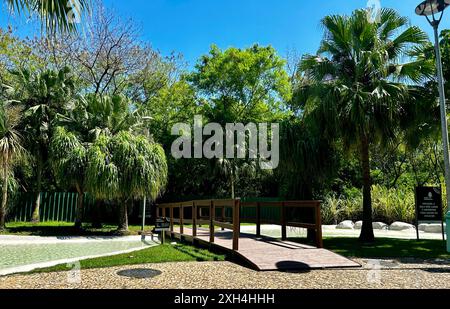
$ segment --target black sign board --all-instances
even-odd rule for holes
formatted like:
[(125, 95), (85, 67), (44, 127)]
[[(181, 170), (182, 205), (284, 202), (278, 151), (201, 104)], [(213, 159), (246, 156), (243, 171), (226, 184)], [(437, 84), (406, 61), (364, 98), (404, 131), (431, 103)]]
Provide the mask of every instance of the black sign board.
[(416, 210), (417, 222), (442, 222), (443, 218), (442, 199), (442, 193), (441, 188), (433, 187), (416, 187)]
[(161, 218), (157, 218), (155, 223), (155, 227), (154, 231), (157, 232), (165, 231), (170, 229), (170, 220), (167, 218), (163, 217)]

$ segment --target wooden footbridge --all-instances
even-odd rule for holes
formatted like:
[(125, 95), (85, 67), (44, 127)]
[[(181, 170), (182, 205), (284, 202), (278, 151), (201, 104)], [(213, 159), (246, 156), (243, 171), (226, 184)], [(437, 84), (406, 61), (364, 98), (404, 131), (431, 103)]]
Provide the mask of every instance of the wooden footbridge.
[[(323, 248), (321, 224), (320, 202), (316, 201), (255, 202), (242, 202), (238, 199), (230, 200), (205, 200), (163, 204), (157, 206), (158, 217), (165, 217), (170, 219), (170, 229), (167, 233), (169, 236), (186, 240), (203, 243), (231, 251), (252, 265), (255, 269), (263, 271), (276, 270), (299, 270), (329, 268), (360, 267), (360, 265), (348, 259)], [(315, 246), (305, 245), (287, 240), (287, 226), (308, 229), (308, 234), (314, 236)], [(261, 224), (275, 224), (281, 226), (281, 240), (261, 235)], [(256, 234), (240, 233), (241, 223), (256, 223)], [(278, 216), (267, 217), (262, 215), (262, 211), (266, 206), (278, 211)], [(249, 215), (241, 215), (242, 209), (250, 209)]]

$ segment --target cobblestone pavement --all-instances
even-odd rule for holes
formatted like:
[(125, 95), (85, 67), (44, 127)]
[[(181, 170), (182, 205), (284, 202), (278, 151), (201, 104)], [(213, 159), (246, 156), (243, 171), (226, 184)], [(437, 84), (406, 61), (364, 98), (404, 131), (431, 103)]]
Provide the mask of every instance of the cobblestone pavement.
[(61, 289), (84, 288), (94, 289), (105, 288), (128, 289), (176, 288), (183, 289), (209, 288), (230, 289), (254, 289), (258, 288), (267, 289), (275, 288), (284, 289), (325, 288), (340, 289), (379, 288), (386, 289), (409, 288), (443, 288), (450, 289), (450, 261), (437, 260), (428, 262), (413, 260), (404, 260), (400, 262), (391, 260), (377, 260), (355, 259), (363, 267), (355, 269), (337, 269), (317, 270), (293, 273), (287, 272), (257, 272), (230, 262), (190, 262), (151, 264), (115, 267), (100, 269), (89, 269), (83, 270), (79, 273), (69, 272), (45, 273), (26, 275), (13, 275), (0, 278), (0, 289), (34, 288)]

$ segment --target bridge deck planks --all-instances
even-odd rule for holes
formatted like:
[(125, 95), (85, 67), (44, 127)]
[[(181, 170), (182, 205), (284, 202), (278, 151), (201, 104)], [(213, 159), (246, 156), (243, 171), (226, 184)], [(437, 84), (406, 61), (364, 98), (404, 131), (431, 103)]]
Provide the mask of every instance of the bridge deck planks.
[[(311, 246), (288, 241), (282, 241), (277, 239), (265, 237), (257, 237), (256, 235), (240, 233), (239, 242), (239, 249), (236, 253), (253, 265), (255, 269), (262, 271), (285, 270), (303, 270), (333, 268), (339, 268), (360, 267), (361, 265), (349, 259), (325, 249), (321, 249)], [(228, 250), (232, 250), (232, 235), (231, 231), (216, 231), (214, 245), (224, 248)], [(196, 240), (209, 243), (209, 230), (198, 227)], [(192, 229), (184, 227), (183, 237), (192, 237)], [(179, 237), (180, 233), (179, 227), (174, 227), (174, 235)]]

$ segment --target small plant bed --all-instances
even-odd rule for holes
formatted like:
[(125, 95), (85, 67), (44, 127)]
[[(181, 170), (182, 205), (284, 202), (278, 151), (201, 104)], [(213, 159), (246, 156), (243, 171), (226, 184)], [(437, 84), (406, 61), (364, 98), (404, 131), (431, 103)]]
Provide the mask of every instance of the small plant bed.
[(400, 259), (407, 258), (414, 258), (426, 260), (437, 259), (450, 259), (450, 253), (447, 253), (444, 244), (442, 240), (411, 240), (387, 238), (377, 238), (374, 244), (363, 244), (356, 238), (324, 238), (324, 247), (329, 250), (347, 257), (368, 258), (396, 258)]
[[(134, 252), (112, 256), (84, 260), (80, 261), (81, 269), (103, 268), (126, 265), (131, 265), (153, 263), (180, 262), (194, 262), (217, 261), (225, 261), (226, 255), (213, 253), (205, 249), (201, 249), (188, 245), (179, 243), (175, 245), (165, 244)], [(72, 269), (65, 264), (62, 264), (51, 267), (33, 270), (28, 274), (37, 273), (67, 271)]]
[[(11, 235), (34, 236), (110, 236), (117, 235), (117, 225), (105, 224), (100, 228), (94, 228), (89, 224), (83, 224), (83, 228), (80, 230), (74, 228), (74, 224), (69, 222), (44, 222), (40, 223), (22, 222), (12, 222), (6, 224), (6, 231), (0, 233), (0, 235)], [(141, 225), (130, 225), (128, 235), (138, 235), (141, 229)], [(154, 226), (146, 226), (146, 231), (152, 230)]]

